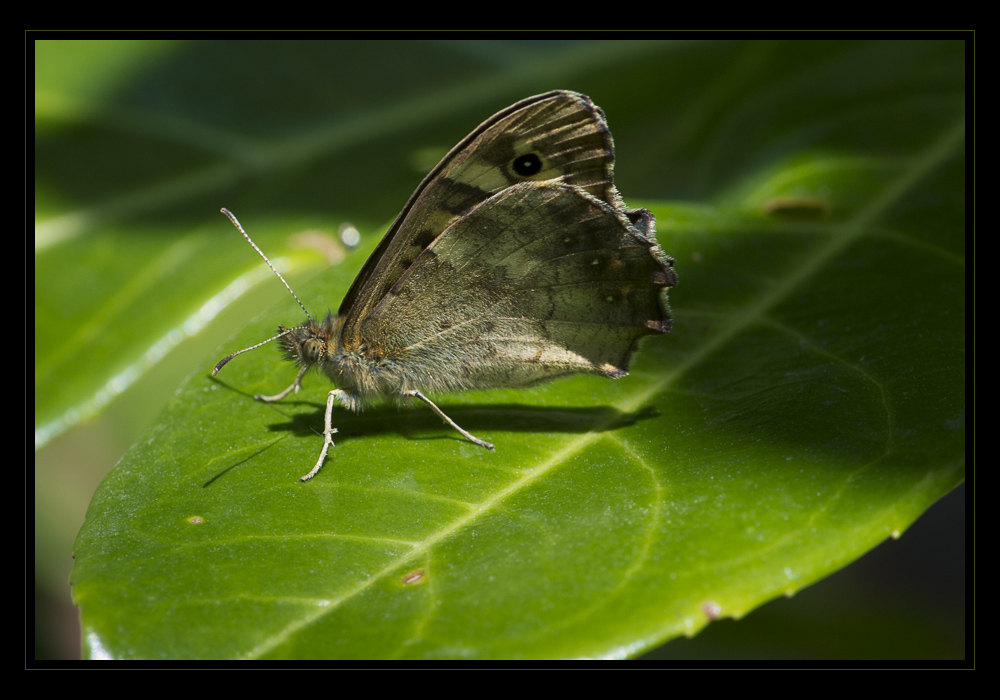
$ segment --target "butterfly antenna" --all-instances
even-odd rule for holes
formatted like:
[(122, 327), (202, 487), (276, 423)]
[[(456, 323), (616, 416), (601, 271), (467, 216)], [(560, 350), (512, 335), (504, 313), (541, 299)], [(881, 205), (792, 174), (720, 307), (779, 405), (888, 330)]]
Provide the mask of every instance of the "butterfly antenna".
[(271, 263), (267, 257), (248, 235), (236, 217), (227, 208), (222, 208), (221, 212), (227, 216), (244, 237), (263, 259), (274, 273), (283, 283), (305, 313), (310, 323), (314, 322), (308, 311), (283, 277)]
[[(314, 321), (308, 311), (283, 277), (275, 268), (267, 257), (248, 235), (236, 217), (227, 208), (222, 208), (221, 212), (225, 214), (244, 237), (263, 259), (274, 273), (282, 282), (295, 299), (306, 315), (311, 325)], [(237, 356), (280, 338), (298, 329), (299, 327), (287, 329), (282, 327), (283, 331), (275, 336), (255, 345), (230, 354), (218, 363), (213, 370), (212, 376), (216, 376), (223, 366)]]
[(212, 376), (216, 376), (223, 366), (238, 355), (243, 354), (282, 337), (298, 329), (299, 327), (287, 329), (275, 336), (250, 347), (238, 351), (231, 354), (220, 361), (215, 367), (212, 372)]

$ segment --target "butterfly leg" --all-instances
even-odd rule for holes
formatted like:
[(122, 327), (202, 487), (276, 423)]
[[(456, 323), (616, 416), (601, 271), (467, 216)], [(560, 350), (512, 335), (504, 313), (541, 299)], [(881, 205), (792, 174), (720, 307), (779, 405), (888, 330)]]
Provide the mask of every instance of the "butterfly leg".
[(421, 400), (426, 404), (444, 421), (466, 438), (477, 445), (484, 447), (490, 450), (494, 450), (494, 445), (477, 438), (460, 427), (437, 406), (433, 402), (420, 392), (416, 390), (404, 391), (405, 395)]
[(320, 456), (316, 464), (310, 472), (299, 479), (304, 482), (312, 478), (319, 472), (322, 467), (330, 447), (334, 446), (332, 435), (339, 431), (332, 427), (332, 412), (335, 401), (342, 398), (345, 394), (341, 389), (331, 390), (328, 396), (325, 414), (324, 443)]
[(254, 396), (254, 399), (265, 402), (273, 402), (278, 401), (284, 398), (289, 394), (293, 392), (297, 393), (301, 385), (301, 380), (309, 366), (305, 366), (300, 369), (294, 383), (278, 394), (270, 396), (266, 396), (258, 394)]

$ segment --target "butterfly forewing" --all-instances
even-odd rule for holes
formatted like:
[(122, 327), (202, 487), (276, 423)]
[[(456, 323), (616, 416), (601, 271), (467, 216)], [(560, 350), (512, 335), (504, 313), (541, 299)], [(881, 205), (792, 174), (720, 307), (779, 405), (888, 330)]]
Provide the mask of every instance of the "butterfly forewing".
[[(493, 116), (454, 148), (423, 181), (358, 276), (340, 308), (340, 314), (346, 317), (341, 339), (344, 349), (351, 350), (360, 346), (360, 325), (416, 259), (443, 231), (495, 194), (520, 182), (560, 179), (586, 191), (616, 208), (621, 204), (612, 182), (613, 144), (603, 113), (584, 96), (562, 90), (526, 99)], [(487, 230), (477, 235), (491, 236)], [(478, 234), (463, 231), (463, 236)]]

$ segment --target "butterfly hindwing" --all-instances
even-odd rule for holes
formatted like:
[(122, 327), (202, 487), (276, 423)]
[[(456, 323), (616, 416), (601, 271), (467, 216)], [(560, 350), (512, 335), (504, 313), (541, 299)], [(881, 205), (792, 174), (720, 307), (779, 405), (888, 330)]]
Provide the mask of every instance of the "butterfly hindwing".
[(629, 221), (625, 214), (578, 188), (556, 181), (519, 184), (502, 190), (444, 231), (410, 266), (361, 326), (361, 339), (368, 347), (380, 342), (388, 358), (405, 365), (417, 383), (439, 390), (525, 386), (567, 374), (590, 373), (615, 377), (625, 375), (628, 360), (640, 336), (669, 330), (670, 320), (664, 289), (675, 282), (673, 271), (652, 237)]

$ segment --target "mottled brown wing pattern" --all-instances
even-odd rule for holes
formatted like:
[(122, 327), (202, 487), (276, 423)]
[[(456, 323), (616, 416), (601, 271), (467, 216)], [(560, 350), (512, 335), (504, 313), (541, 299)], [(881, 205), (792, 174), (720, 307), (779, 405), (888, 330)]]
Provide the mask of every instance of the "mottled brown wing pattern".
[(361, 336), (366, 348), (393, 363), (404, 365), (414, 385), (434, 391), (525, 386), (568, 374), (591, 373), (614, 377), (625, 375), (630, 356), (640, 336), (669, 330), (670, 318), (664, 290), (676, 281), (670, 262), (648, 232), (632, 224), (624, 213), (575, 187), (556, 181), (515, 185), (496, 194), (441, 234), (417, 259), (361, 325)]
[(621, 204), (613, 185), (613, 141), (602, 111), (585, 96), (565, 91), (555, 91), (523, 100), (493, 116), (454, 148), (427, 176), (412, 196), (358, 276), (340, 308), (339, 314), (346, 317), (340, 341), (346, 350), (359, 348), (361, 324), (413, 262), (445, 230), (494, 194), (520, 182), (549, 180), (559, 178), (616, 207)]

